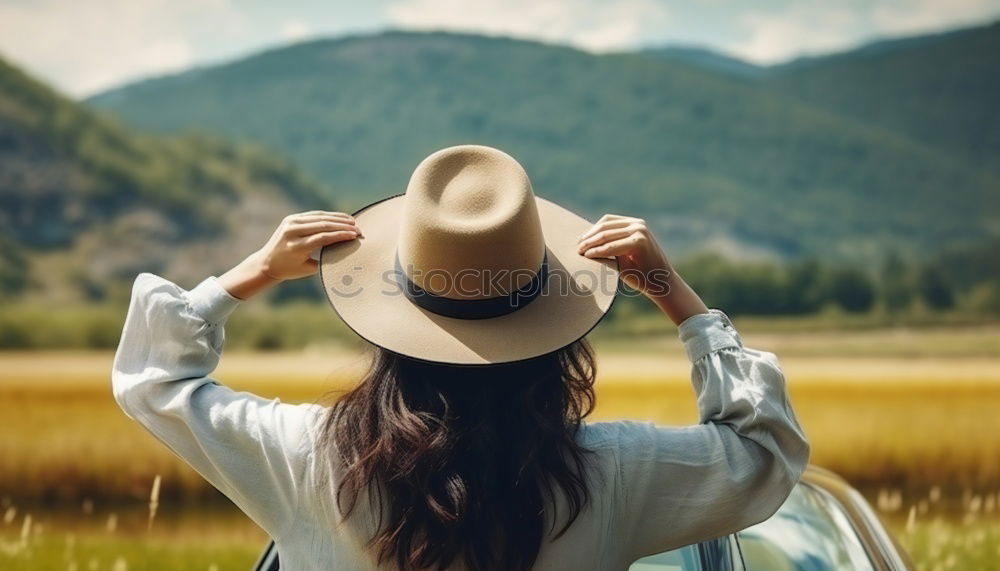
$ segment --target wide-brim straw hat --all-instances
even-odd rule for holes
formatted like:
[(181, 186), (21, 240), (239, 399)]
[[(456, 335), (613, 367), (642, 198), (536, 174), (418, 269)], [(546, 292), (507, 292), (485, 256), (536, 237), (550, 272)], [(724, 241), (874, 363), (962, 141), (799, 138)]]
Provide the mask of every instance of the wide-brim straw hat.
[(363, 237), (323, 247), (320, 257), (320, 274), (325, 292), (335, 311), (357, 335), (389, 351), (426, 361), (471, 365), (504, 363), (536, 357), (562, 348), (584, 337), (611, 308), (618, 286), (618, 262), (613, 259), (591, 259), (579, 254), (577, 240), (593, 223), (546, 199), (535, 196), (527, 174), (516, 160), (500, 150), (480, 145), (461, 145), (436, 151), (416, 167), (405, 193), (376, 202), (353, 213)]

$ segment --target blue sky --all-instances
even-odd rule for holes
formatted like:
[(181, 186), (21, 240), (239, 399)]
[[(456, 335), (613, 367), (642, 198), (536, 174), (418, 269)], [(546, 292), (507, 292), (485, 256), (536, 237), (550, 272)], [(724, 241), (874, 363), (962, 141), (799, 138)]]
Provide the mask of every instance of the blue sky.
[(0, 53), (72, 95), (84, 96), (131, 80), (226, 60), (269, 47), (308, 39), (397, 28), (412, 29), (445, 29), (519, 37), (573, 45), (590, 51), (601, 52), (675, 43), (703, 45), (759, 63), (773, 63), (801, 55), (836, 51), (878, 38), (913, 34), (987, 22), (1000, 17), (1000, 0), (517, 0), (284, 0), (0, 0)]

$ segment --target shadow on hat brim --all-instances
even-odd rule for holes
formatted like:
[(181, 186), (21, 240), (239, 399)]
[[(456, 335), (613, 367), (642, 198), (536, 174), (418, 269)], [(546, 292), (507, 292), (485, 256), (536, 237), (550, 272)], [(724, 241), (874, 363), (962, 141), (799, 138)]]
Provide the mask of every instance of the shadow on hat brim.
[(524, 307), (503, 316), (484, 319), (464, 319), (442, 316), (419, 307), (404, 295), (393, 278), (397, 241), (405, 195), (397, 195), (366, 206), (354, 214), (364, 237), (327, 246), (321, 252), (319, 271), (325, 293), (333, 308), (347, 326), (364, 339), (387, 350), (426, 361), (471, 365), (506, 363), (540, 356), (562, 348), (582, 338), (605, 316), (614, 301), (618, 285), (618, 261), (613, 259), (589, 259), (577, 253), (577, 237), (592, 226), (591, 222), (550, 201), (535, 196), (546, 245), (549, 265), (549, 285), (541, 294)]

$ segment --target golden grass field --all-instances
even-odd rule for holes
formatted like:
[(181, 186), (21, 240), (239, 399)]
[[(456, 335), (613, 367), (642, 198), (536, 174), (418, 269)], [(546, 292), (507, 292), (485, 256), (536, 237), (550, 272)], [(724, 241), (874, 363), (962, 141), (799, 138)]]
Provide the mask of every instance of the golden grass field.
[[(1000, 559), (1000, 525), (996, 516), (1000, 490), (1000, 354), (964, 349), (954, 336), (996, 347), (1000, 330), (868, 333), (863, 343), (824, 334), (743, 333), (745, 345), (778, 353), (794, 407), (813, 445), (812, 462), (838, 472), (859, 488), (881, 509), (924, 568), (977, 568), (965, 564)], [(117, 408), (110, 391), (111, 353), (64, 352), (14, 353), (0, 353), (0, 509), (5, 519), (0, 525), (0, 568), (13, 568), (2, 558), (34, 544), (36, 554), (60, 553), (65, 564), (71, 551), (100, 553), (99, 568), (115, 568), (109, 554), (118, 548), (126, 565), (151, 557), (159, 563), (170, 560), (171, 531), (159, 520), (156, 533), (138, 534), (142, 541), (115, 539), (133, 526), (124, 514), (144, 510), (154, 477), (161, 475), (160, 503), (164, 514), (189, 511), (193, 501), (218, 500), (220, 494)], [(675, 425), (696, 422), (697, 414), (689, 376), (690, 366), (674, 337), (599, 348), (598, 408), (590, 420), (637, 418)], [(227, 353), (214, 376), (231, 387), (290, 402), (315, 402), (331, 389), (348, 386), (365, 365), (359, 352), (330, 348), (294, 353)], [(227, 523), (214, 524), (217, 534), (196, 533), (191, 541), (209, 546), (204, 553), (191, 546), (185, 560), (197, 568), (242, 568), (259, 549), (264, 536), (225, 502), (217, 502)], [(110, 512), (123, 513), (116, 532), (105, 530)], [(24, 533), (24, 515), (36, 510), (34, 524), (53, 519)], [(938, 505), (928, 505), (929, 493), (942, 497)], [(175, 526), (182, 536), (198, 526)], [(90, 561), (73, 556), (83, 570)]]

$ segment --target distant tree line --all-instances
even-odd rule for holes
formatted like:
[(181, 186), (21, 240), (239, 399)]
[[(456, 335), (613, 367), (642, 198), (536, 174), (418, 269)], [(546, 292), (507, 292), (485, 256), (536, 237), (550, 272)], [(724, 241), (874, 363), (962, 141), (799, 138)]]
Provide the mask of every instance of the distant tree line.
[[(908, 260), (892, 251), (886, 253), (879, 264), (872, 266), (842, 263), (830, 263), (811, 257), (788, 262), (732, 260), (717, 253), (701, 253), (675, 263), (678, 270), (709, 305), (725, 309), (731, 315), (789, 316), (813, 314), (832, 307), (847, 313), (865, 313), (878, 310), (890, 315), (904, 315), (921, 309), (932, 312), (961, 311), (1000, 315), (1000, 255), (1000, 238), (973, 245), (947, 249), (925, 260)], [(647, 304), (637, 303), (636, 308), (653, 309)]]
[[(852, 265), (807, 258), (788, 262), (732, 260), (715, 253), (703, 253), (680, 260), (674, 264), (710, 307), (717, 307), (732, 315), (779, 316), (809, 316), (831, 311), (870, 316), (865, 320), (875, 326), (903, 322), (937, 322), (937, 315), (993, 319), (1000, 318), (1000, 255), (1000, 237), (973, 245), (949, 249), (923, 260), (908, 259), (889, 251), (875, 267)], [(25, 290), (29, 256), (8, 241), (0, 251), (0, 348), (62, 348), (75, 347), (112, 348), (117, 344), (125, 309), (120, 303), (81, 304), (65, 306), (56, 311), (38, 302), (23, 303), (17, 294)], [(255, 311), (237, 314), (227, 332), (227, 344), (257, 349), (294, 349), (323, 339), (349, 343), (354, 338), (331, 312), (317, 312), (316, 305), (327, 304), (317, 280), (296, 280), (267, 294), (268, 304), (260, 304)], [(616, 300), (609, 322), (613, 331), (640, 331), (648, 321), (639, 317), (655, 315), (655, 307), (633, 292)]]
[[(889, 314), (904, 314), (919, 306), (931, 311), (965, 310), (1000, 315), (1000, 245), (1000, 237), (973, 246), (946, 250), (924, 261), (907, 260), (893, 252), (886, 253), (880, 265), (872, 267), (843, 263), (828, 263), (812, 257), (788, 262), (732, 260), (714, 252), (696, 254), (675, 263), (678, 270), (709, 304), (725, 308), (731, 314), (762, 315), (808, 315), (832, 306), (849, 313), (864, 313), (879, 308)], [(0, 304), (14, 302), (28, 285), (30, 254), (0, 234)], [(297, 302), (325, 302), (321, 288), (314, 280), (297, 280), (270, 292), (269, 299), (275, 305)]]

